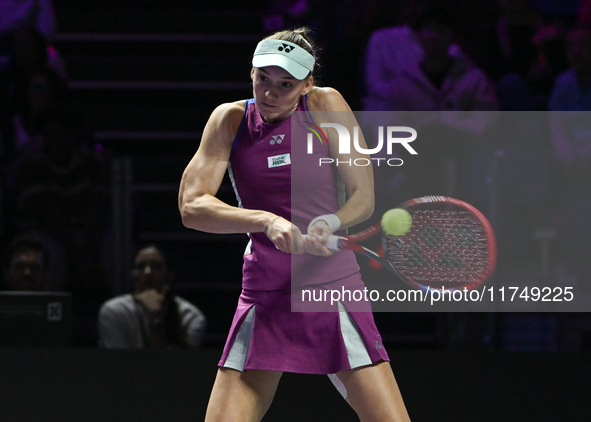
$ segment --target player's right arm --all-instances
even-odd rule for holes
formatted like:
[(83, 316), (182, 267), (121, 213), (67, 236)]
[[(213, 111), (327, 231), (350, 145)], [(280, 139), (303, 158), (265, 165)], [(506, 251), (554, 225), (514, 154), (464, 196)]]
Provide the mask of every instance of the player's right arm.
[(216, 195), (224, 177), (232, 149), (232, 145), (244, 114), (244, 101), (224, 104), (215, 109), (205, 127), (199, 148), (187, 166), (182, 177), (179, 192), (179, 207), (184, 227), (211, 233), (247, 233), (264, 232), (282, 252), (292, 253), (291, 238), (292, 226), (290, 222), (272, 213), (262, 210), (244, 209), (230, 205), (218, 199)]

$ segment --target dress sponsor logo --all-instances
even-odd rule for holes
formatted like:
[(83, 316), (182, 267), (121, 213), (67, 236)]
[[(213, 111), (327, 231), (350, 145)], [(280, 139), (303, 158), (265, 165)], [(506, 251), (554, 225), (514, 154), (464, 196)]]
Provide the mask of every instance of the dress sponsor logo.
[(279, 155), (276, 156), (268, 157), (268, 168), (272, 168), (282, 166), (289, 165), (291, 164), (290, 155), (289, 153), (285, 154)]

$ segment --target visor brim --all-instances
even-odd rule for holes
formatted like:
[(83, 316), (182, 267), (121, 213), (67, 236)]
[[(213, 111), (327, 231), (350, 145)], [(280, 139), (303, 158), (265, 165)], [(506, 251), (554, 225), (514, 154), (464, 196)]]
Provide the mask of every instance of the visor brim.
[(282, 68), (285, 70), (296, 79), (301, 80), (305, 79), (310, 74), (310, 70), (305, 67), (294, 60), (283, 55), (271, 53), (272, 54), (260, 54), (253, 57), (252, 63), (253, 67), (260, 68), (270, 66), (277, 66)]

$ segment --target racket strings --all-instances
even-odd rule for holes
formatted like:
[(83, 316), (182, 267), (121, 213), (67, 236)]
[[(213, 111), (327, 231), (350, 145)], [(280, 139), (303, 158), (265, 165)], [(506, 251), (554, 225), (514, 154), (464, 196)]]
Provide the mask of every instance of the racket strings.
[(486, 232), (477, 217), (469, 211), (453, 210), (427, 209), (429, 210), (410, 210), (413, 220), (413, 225), (410, 231), (399, 237), (389, 236), (385, 237), (384, 248), (389, 261), (406, 277), (420, 284), (428, 285), (434, 288), (460, 288), (479, 279), (486, 270), (488, 262), (488, 241)]

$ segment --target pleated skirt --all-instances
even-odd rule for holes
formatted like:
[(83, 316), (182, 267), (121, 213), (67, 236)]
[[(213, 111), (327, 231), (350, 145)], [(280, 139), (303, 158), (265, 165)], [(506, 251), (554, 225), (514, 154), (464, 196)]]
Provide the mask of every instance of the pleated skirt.
[[(257, 290), (243, 289), (238, 301), (238, 304), (220, 362), (219, 366), (244, 371), (250, 369), (257, 369), (310, 374), (334, 374), (343, 370), (356, 368), (389, 359), (374, 321), (370, 302), (354, 302), (341, 301), (326, 305), (330, 308), (325, 312), (292, 312), (292, 288), (278, 290)], [(363, 288), (361, 276), (357, 273), (346, 278), (316, 288), (320, 289)]]

